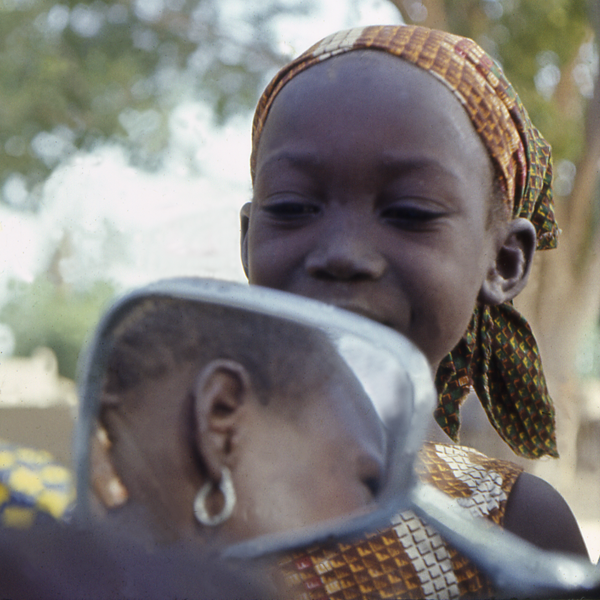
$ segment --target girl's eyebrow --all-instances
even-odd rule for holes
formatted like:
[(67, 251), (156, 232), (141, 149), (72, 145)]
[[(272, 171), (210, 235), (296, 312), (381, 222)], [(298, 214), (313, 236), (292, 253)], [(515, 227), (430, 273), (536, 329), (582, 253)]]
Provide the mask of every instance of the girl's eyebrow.
[(412, 172), (419, 172), (426, 171), (429, 176), (434, 175), (447, 177), (458, 181), (460, 178), (455, 171), (434, 158), (426, 157), (408, 157), (398, 156), (396, 153), (384, 152), (380, 162), (380, 168), (383, 173), (390, 177), (410, 174)]
[[(377, 169), (387, 177), (403, 176), (408, 175), (412, 172), (417, 173), (425, 171), (430, 175), (444, 176), (456, 180), (461, 179), (453, 170), (434, 158), (424, 156), (410, 157), (400, 156), (392, 152), (383, 152)], [(264, 169), (270, 170), (274, 167), (281, 167), (283, 162), (287, 166), (298, 170), (312, 172), (321, 170), (325, 167), (326, 161), (316, 153), (308, 151), (283, 149), (276, 151), (267, 157), (259, 166), (257, 173)]]
[(291, 167), (299, 170), (310, 171), (316, 171), (322, 169), (324, 165), (324, 160), (312, 152), (304, 151), (280, 150), (282, 151), (276, 151), (268, 156), (257, 168), (257, 173), (264, 169), (270, 169), (274, 167), (280, 167), (282, 162)]

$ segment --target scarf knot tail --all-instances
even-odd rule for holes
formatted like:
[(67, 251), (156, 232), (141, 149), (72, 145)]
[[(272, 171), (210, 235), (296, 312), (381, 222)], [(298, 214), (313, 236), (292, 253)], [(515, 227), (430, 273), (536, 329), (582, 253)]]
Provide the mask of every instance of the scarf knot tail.
[(460, 427), (459, 408), (472, 388), (482, 405), (490, 422), (502, 438), (516, 454), (528, 458), (538, 458), (545, 455), (558, 458), (555, 429), (555, 413), (543, 372), (539, 349), (527, 321), (509, 302), (496, 306), (481, 306), (476, 308), (466, 333), (453, 351), (445, 357), (438, 370), (436, 380), (439, 396), (439, 402), (434, 414), (439, 425), (453, 440), (457, 441)]

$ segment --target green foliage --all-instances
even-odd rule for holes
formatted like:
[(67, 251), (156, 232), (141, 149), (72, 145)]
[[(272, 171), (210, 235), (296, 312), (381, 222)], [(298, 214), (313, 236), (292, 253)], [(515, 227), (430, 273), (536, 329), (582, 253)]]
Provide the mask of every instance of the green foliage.
[[(147, 168), (159, 165), (168, 137), (168, 117), (174, 105), (189, 97), (209, 102), (219, 123), (244, 110), (251, 110), (265, 82), (265, 76), (285, 61), (277, 50), (270, 24), (283, 9), (288, 13), (307, 12), (311, 4), (305, 0), (268, 0), (254, 4), (233, 0), (0, 0), (0, 199), (25, 210), (39, 207), (41, 185), (54, 168), (77, 149), (89, 149), (100, 142), (112, 139), (128, 149), (134, 162)], [(48, 271), (48, 276), (29, 284), (12, 282), (10, 301), (0, 308), (0, 322), (10, 325), (16, 337), (16, 355), (27, 356), (40, 345), (54, 349), (62, 375), (74, 378), (80, 347), (114, 293), (113, 286), (101, 281), (86, 291), (69, 289), (56, 269), (60, 254)], [(105, 259), (124, 250), (109, 224), (102, 254)], [(69, 252), (69, 237), (64, 238), (57, 252)]]
[[(170, 108), (188, 93), (212, 103), (218, 120), (251, 108), (264, 82), (264, 74), (283, 62), (277, 52), (270, 26), (271, 19), (281, 8), (275, 0), (252, 5), (252, 11), (237, 19), (222, 17), (223, 5), (237, 5), (211, 0), (132, 0), (79, 2), (75, 0), (0, 0), (0, 188), (12, 174), (12, 182), (34, 192), (58, 163), (78, 148), (86, 148), (103, 139), (115, 139), (129, 147), (137, 161), (147, 167), (158, 163), (167, 138), (167, 117)], [(307, 3), (295, 0), (284, 3), (287, 12), (306, 10)], [(30, 208), (36, 208), (36, 193), (29, 195)]]
[(42, 277), (30, 284), (19, 282), (12, 282), (11, 300), (0, 309), (0, 322), (8, 324), (12, 329), (16, 339), (15, 356), (30, 356), (33, 350), (41, 345), (51, 348), (57, 356), (60, 372), (63, 376), (75, 378), (78, 358), (81, 347), (97, 323), (102, 312), (115, 294), (114, 288), (106, 282), (98, 282), (86, 291), (71, 291), (66, 287), (57, 286), (46, 278)]
[(583, 113), (586, 99), (576, 81), (574, 69), (582, 60), (579, 55), (582, 44), (592, 36), (586, 0), (443, 0), (447, 29), (454, 33), (472, 38), (498, 60), (526, 106), (533, 121), (552, 144), (556, 163), (560, 158), (576, 162), (583, 148)]

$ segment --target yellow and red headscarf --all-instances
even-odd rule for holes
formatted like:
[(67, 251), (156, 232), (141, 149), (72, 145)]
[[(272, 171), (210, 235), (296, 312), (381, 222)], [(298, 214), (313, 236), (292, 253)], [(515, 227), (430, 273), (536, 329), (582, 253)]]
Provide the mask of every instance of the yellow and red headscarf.
[[(487, 149), (495, 168), (505, 202), (514, 218), (522, 217), (531, 221), (536, 230), (538, 249), (556, 248), (558, 232), (552, 202), (552, 168), (550, 147), (532, 123), (518, 96), (498, 65), (472, 40), (440, 31), (414, 26), (372, 26), (339, 32), (320, 41), (282, 69), (269, 84), (259, 101), (253, 121), (251, 171), (254, 180), (257, 149), (263, 127), (273, 101), (283, 86), (299, 73), (322, 61), (346, 52), (368, 49), (383, 51), (409, 62), (428, 72), (446, 86), (463, 106)], [(518, 455), (534, 458), (544, 455), (557, 456), (553, 405), (548, 393), (538, 348), (528, 323), (509, 302), (496, 306), (476, 306), (468, 329), (458, 345), (440, 364), (436, 378), (440, 395), (435, 417), (442, 428), (456, 441), (460, 424), (459, 407), (472, 386), (475, 390), (490, 421), (501, 436)]]

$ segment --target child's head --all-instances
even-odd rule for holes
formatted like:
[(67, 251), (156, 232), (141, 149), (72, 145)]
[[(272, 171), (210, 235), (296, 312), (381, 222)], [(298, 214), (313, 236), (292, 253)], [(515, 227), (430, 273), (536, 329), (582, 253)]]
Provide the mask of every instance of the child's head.
[[(458, 404), (471, 384), (496, 393), (495, 371), (471, 367), (473, 355), (486, 353), (476, 345), (495, 336), (493, 326), (504, 328), (508, 324), (505, 307), (527, 282), (534, 249), (554, 246), (557, 232), (552, 213), (550, 149), (533, 126), (504, 74), (480, 48), (470, 40), (422, 28), (405, 26), (353, 29), (326, 38), (283, 69), (267, 87), (255, 114), (251, 163), (254, 187), (253, 202), (242, 209), (243, 260), (250, 282), (301, 294), (365, 314), (400, 331), (418, 345), (438, 372), (438, 385), (447, 396), (438, 411), (438, 420), (450, 434), (456, 434)], [(489, 417), (509, 443), (523, 424), (490, 410)], [(537, 440), (522, 452), (553, 451), (546, 441)], [(551, 428), (552, 417), (547, 414), (541, 430)], [(538, 382), (543, 405), (546, 386)]]
[[(381, 425), (361, 385), (323, 333), (281, 319), (183, 300), (155, 298), (137, 307), (117, 329), (104, 382), (99, 419), (110, 440), (110, 461), (129, 494), (127, 505), (111, 513), (116, 518), (141, 520), (142, 530), (158, 540), (216, 536), (219, 541), (235, 540), (305, 526), (362, 508), (371, 502), (384, 467), (384, 440)], [(232, 515), (220, 527), (201, 526), (194, 517), (194, 497), (207, 481), (215, 482), (208, 506), (221, 500), (217, 489), (224, 466), (229, 470), (237, 499)]]

